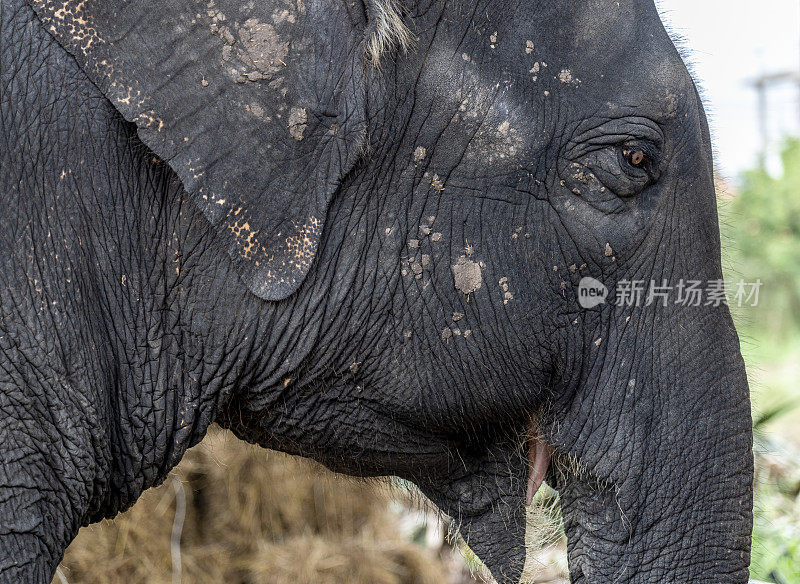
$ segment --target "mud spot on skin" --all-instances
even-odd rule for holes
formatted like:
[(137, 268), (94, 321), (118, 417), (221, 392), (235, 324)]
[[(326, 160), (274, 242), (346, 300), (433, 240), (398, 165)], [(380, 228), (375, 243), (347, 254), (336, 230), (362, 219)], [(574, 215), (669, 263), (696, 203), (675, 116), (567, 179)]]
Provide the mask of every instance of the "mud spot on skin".
[(246, 105), (246, 110), (250, 113), (256, 118), (265, 122), (269, 122), (273, 119), (269, 116), (268, 116), (264, 109), (260, 104), (253, 103), (247, 106)]
[(478, 159), (482, 164), (491, 163), (497, 160), (513, 159), (517, 157), (524, 144), (524, 139), (518, 130), (512, 126), (510, 120), (506, 119), (497, 125), (493, 133), (490, 129), (480, 131), (476, 136), (474, 151), (470, 151), (470, 156)]
[(534, 43), (530, 40), (526, 40), (526, 44), (525, 51), (526, 54), (530, 54), (533, 52), (534, 48)]
[(449, 341), (449, 340), (453, 335), (452, 330), (448, 327), (444, 327), (441, 334), (442, 340), (445, 342)]
[[(230, 22), (224, 13), (212, 8), (206, 12), (211, 21), (208, 28), (211, 34), (218, 37), (223, 43), (221, 51), (222, 60), (234, 66), (228, 70), (237, 83), (253, 82), (271, 79), (284, 68), (289, 49), (289, 41), (283, 39), (272, 24), (260, 22), (257, 18), (249, 18), (242, 24)], [(282, 19), (293, 23), (294, 17)]]
[(562, 83), (569, 85), (577, 86), (581, 84), (581, 80), (575, 76), (571, 70), (567, 68), (563, 68), (560, 72), (556, 78)]
[(442, 239), (442, 233), (438, 232), (436, 232), (431, 235), (431, 241), (434, 242), (440, 242)]
[(673, 119), (677, 116), (678, 108), (678, 99), (676, 95), (670, 92), (666, 97), (665, 102), (665, 114), (668, 119)]
[(289, 41), (282, 41), (272, 25), (265, 23), (261, 23), (256, 19), (252, 18), (245, 21), (239, 30), (239, 34), (247, 59), (241, 60), (251, 62), (254, 68), (263, 74), (268, 76), (280, 70), (284, 59), (289, 52)]
[(431, 185), (434, 190), (439, 191), (443, 191), (445, 188), (443, 183), (438, 174), (434, 174), (431, 180)]
[(508, 277), (503, 277), (498, 281), (498, 285), (499, 285), (503, 294), (503, 304), (506, 305), (514, 298), (513, 294), (509, 291), (509, 286)]
[(307, 127), (307, 113), (305, 108), (299, 108), (293, 107), (290, 111), (288, 122), (289, 132), (292, 138), (298, 141), (302, 140), (304, 136), (304, 133)]
[(610, 257), (613, 255), (613, 251), (609, 243), (606, 243), (604, 253), (605, 257)]
[(427, 152), (425, 147), (421, 146), (417, 146), (413, 153), (413, 160), (415, 164), (418, 164), (424, 160), (426, 156)]
[(467, 295), (471, 294), (481, 288), (482, 284), (482, 275), (480, 265), (465, 256), (461, 256), (458, 260), (456, 264), (452, 266), (452, 270), (454, 277), (454, 285), (456, 289)]
[(232, 33), (228, 27), (224, 27), (223, 29), (219, 31), (219, 35), (225, 44), (232, 46), (235, 44), (236, 40)]
[(409, 240), (408, 245), (409, 249), (418, 249), (419, 247), (419, 240), (417, 239), (413, 239)]
[(452, 318), (453, 322), (457, 322), (461, 320), (464, 316), (464, 313), (454, 312), (452, 316)]
[(584, 185), (588, 185), (591, 183), (596, 183), (598, 182), (594, 174), (584, 166), (574, 161), (570, 166), (572, 170), (572, 178), (576, 181)]

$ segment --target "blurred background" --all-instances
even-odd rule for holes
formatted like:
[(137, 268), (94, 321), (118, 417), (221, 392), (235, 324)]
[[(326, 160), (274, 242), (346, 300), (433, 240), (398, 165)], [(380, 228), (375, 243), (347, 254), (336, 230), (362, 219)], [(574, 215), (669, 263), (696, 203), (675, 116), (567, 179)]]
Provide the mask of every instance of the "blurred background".
[[(724, 265), (729, 283), (762, 281), (757, 306), (732, 306), (753, 391), (756, 461), (756, 495), (751, 574), (754, 579), (780, 584), (800, 584), (800, 181), (800, 0), (773, 0), (761, 3), (744, 0), (661, 0), (659, 10), (701, 86), (714, 137)], [(461, 584), (486, 581), (475, 558), (450, 537), (434, 511), (421, 509), (402, 486), (385, 482), (360, 483), (333, 475), (313, 463), (245, 445), (224, 431), (214, 427), (204, 442), (190, 451), (165, 484), (147, 492), (133, 508), (116, 519), (83, 529), (68, 551), (54, 580), (55, 584), (200, 584), (226, 582), (246, 584)], [(566, 572), (565, 547), (558, 525), (558, 500), (554, 492), (543, 488), (529, 517), (529, 535), (532, 551), (525, 575), (530, 583), (563, 584)]]

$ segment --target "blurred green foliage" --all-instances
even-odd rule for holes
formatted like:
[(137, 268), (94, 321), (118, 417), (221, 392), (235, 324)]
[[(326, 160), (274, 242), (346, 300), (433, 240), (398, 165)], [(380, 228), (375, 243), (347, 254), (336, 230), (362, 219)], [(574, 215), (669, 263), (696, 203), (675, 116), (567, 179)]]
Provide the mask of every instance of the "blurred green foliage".
[(721, 205), (721, 223), (726, 266), (731, 269), (730, 279), (738, 281), (740, 277), (749, 283), (760, 279), (763, 284), (760, 291), (759, 302), (756, 307), (746, 307), (746, 312), (740, 314), (739, 325), (748, 333), (760, 336), (765, 334), (783, 341), (797, 337), (800, 329), (800, 139), (792, 138), (787, 140), (782, 151), (783, 170), (781, 175), (773, 177), (761, 166), (744, 174), (742, 186), (729, 203)]
[(751, 563), (751, 577), (778, 584), (800, 584), (800, 499), (797, 495), (796, 488), (799, 483), (797, 474), (792, 478), (786, 477), (782, 480), (775, 480), (775, 476), (768, 476), (776, 470), (769, 467), (767, 461), (776, 462), (780, 473), (785, 472), (786, 460), (775, 460), (774, 452), (764, 458), (760, 457), (754, 516), (754, 524)]
[(800, 138), (786, 139), (781, 155), (783, 172), (774, 176), (761, 166), (744, 174), (740, 189), (730, 193), (721, 192), (720, 218), (724, 263), (730, 294), (736, 291), (736, 281), (762, 282), (757, 306), (731, 306), (742, 341), (742, 348), (750, 379), (754, 410), (756, 474), (755, 506), (751, 574), (752, 578), (778, 584), (800, 584), (800, 429), (798, 407), (800, 400), (800, 272)]

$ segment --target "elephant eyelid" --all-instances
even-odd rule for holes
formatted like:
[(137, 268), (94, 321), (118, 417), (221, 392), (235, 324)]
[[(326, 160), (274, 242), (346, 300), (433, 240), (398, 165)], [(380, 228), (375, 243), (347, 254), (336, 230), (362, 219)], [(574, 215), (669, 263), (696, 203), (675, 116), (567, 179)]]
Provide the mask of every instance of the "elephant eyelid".
[(581, 133), (572, 140), (564, 151), (565, 177), (569, 189), (575, 194), (586, 197), (596, 196), (602, 199), (609, 192), (623, 198), (629, 198), (640, 194), (650, 186), (658, 182), (664, 166), (662, 148), (665, 143), (665, 136), (658, 125), (648, 120), (616, 119), (601, 124)]

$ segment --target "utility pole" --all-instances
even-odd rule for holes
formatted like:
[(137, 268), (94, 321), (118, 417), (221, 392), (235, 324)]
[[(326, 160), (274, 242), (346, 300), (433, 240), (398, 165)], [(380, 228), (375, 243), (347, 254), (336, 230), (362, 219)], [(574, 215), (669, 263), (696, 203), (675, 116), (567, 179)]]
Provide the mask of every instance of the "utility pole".
[[(762, 168), (765, 164), (766, 160), (766, 155), (769, 144), (768, 111), (767, 93), (770, 87), (787, 82), (796, 84), (798, 89), (797, 108), (798, 106), (798, 118), (800, 121), (800, 69), (796, 70), (786, 71), (767, 74), (763, 73), (749, 82), (757, 92), (758, 122), (760, 137), (760, 144), (759, 161)], [(800, 59), (797, 66), (800, 67)]]
[(765, 161), (767, 149), (769, 144), (768, 125), (768, 106), (767, 95), (770, 88), (776, 85), (786, 83), (792, 83), (797, 85), (798, 89), (798, 114), (800, 117), (800, 71), (793, 70), (759, 75), (748, 83), (757, 91), (758, 109), (758, 121), (761, 140), (759, 157), (762, 167)]
[(760, 143), (758, 156), (759, 158), (759, 165), (761, 168), (765, 167), (766, 161), (766, 153), (768, 146), (767, 106), (766, 93), (766, 84), (761, 78), (754, 80), (753, 85), (757, 93), (758, 123), (758, 127), (760, 138)]

